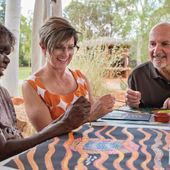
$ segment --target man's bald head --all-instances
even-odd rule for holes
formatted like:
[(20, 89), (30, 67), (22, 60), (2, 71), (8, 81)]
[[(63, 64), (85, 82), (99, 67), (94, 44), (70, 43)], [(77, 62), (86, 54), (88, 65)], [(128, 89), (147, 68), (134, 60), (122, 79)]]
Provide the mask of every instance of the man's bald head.
[[(170, 31), (170, 22), (163, 22), (159, 23), (152, 27), (151, 31), (150, 31), (149, 35), (151, 35), (153, 32), (158, 30), (159, 31), (161, 29), (166, 31), (167, 30), (169, 33)], [(166, 33), (168, 32), (164, 32)]]
[(164, 70), (170, 70), (170, 23), (168, 22), (163, 22), (155, 25), (151, 30), (149, 36), (149, 52), (150, 58), (155, 68), (157, 68), (163, 75)]

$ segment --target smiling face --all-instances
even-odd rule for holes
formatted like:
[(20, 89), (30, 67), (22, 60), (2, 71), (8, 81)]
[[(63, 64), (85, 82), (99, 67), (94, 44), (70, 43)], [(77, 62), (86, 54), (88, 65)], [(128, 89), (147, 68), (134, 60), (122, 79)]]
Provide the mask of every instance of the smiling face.
[(150, 58), (155, 68), (156, 68), (160, 71), (166, 69), (166, 70), (170, 70), (170, 24), (166, 23), (163, 23), (156, 26), (151, 30), (149, 38), (149, 52)]
[(72, 26), (68, 21), (63, 18), (59, 17), (50, 17), (39, 30), (40, 46), (44, 55), (45, 57), (46, 55), (47, 66), (64, 71), (67, 66), (70, 62), (74, 53), (74, 51), (77, 47), (78, 36), (78, 32)]
[(9, 55), (11, 51), (11, 47), (10, 45), (7, 37), (2, 35), (1, 37), (0, 35), (0, 76), (4, 75), (3, 74), (3, 72), (7, 67), (10, 61), (9, 57), (8, 59), (8, 55)]
[(74, 49), (76, 48), (74, 44), (75, 44), (75, 41), (73, 36), (72, 38), (71, 38), (67, 41), (63, 43), (60, 44), (62, 45), (57, 45), (54, 49), (52, 53), (50, 53), (47, 51), (46, 50), (47, 64), (50, 64), (53, 68), (63, 70), (65, 70), (68, 64), (71, 62), (73, 54), (74, 54)]

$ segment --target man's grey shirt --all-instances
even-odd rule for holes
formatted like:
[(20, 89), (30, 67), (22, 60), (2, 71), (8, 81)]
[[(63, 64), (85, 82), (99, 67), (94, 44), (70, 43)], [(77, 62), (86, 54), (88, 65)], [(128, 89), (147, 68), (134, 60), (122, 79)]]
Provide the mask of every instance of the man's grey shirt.
[(128, 79), (128, 84), (130, 89), (140, 91), (142, 96), (141, 97), (141, 102), (140, 107), (149, 107), (158, 108), (162, 107), (165, 100), (169, 97), (170, 97), (170, 82), (163, 77), (153, 65), (151, 61), (144, 63), (136, 67), (130, 75)]

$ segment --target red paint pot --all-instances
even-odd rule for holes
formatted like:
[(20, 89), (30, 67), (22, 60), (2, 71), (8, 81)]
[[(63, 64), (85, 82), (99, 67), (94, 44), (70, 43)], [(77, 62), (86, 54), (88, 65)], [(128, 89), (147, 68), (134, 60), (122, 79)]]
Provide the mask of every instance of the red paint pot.
[(170, 119), (170, 115), (167, 113), (155, 113), (154, 116), (154, 120), (157, 122), (168, 123)]

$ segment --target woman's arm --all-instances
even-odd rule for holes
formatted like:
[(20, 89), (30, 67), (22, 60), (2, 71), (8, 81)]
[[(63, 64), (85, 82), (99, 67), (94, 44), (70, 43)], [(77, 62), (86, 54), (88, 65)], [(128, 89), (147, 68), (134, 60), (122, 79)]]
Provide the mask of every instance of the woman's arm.
[(29, 119), (37, 131), (39, 131), (43, 128), (45, 127), (52, 122), (52, 120), (48, 107), (46, 105), (36, 92), (31, 86), (28, 82), (25, 81), (22, 86), (22, 90), (24, 99), (25, 109)]

